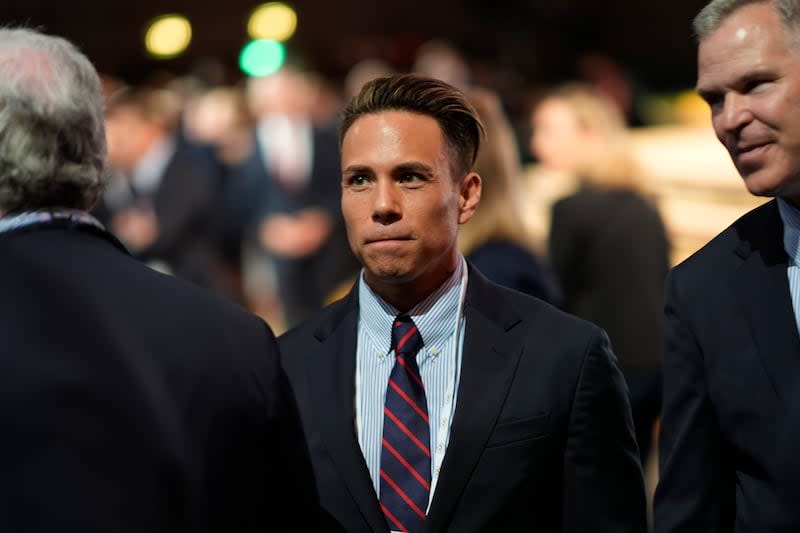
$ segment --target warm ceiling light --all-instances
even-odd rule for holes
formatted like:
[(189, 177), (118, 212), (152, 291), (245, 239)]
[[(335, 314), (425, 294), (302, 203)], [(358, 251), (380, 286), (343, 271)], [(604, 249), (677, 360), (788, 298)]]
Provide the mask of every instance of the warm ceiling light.
[(259, 6), (253, 11), (249, 18), (247, 27), (249, 35), (254, 39), (268, 39), (282, 42), (288, 40), (295, 32), (297, 25), (297, 15), (294, 9), (288, 5), (281, 2), (270, 2)]
[(159, 16), (151, 21), (145, 33), (145, 47), (148, 53), (156, 58), (170, 58), (179, 55), (186, 50), (191, 40), (192, 34), (191, 25), (185, 16), (172, 14)]

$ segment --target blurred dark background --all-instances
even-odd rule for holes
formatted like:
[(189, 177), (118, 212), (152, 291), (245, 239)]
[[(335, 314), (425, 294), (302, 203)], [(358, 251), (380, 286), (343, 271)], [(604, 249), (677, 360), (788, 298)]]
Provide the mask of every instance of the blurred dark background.
[[(576, 58), (586, 51), (598, 51), (613, 57), (650, 91), (663, 92), (693, 87), (695, 71), (694, 44), (689, 22), (704, 0), (676, 0), (672, 2), (642, 2), (635, 0), (545, 0), (508, 2), (493, 0), (404, 0), (399, 2), (296, 0), (289, 3), (298, 11), (298, 32), (287, 42), (289, 53), (332, 80), (340, 80), (352, 64), (366, 57), (381, 56), (401, 68), (409, 67), (417, 47), (428, 39), (436, 38), (452, 40), (477, 67), (478, 75), (514, 77), (501, 83), (549, 83), (573, 76)], [(68, 38), (80, 46), (102, 71), (135, 83), (159, 70), (182, 74), (212, 62), (223, 67), (229, 82), (242, 75), (237, 68), (237, 55), (247, 40), (245, 26), (248, 15), (259, 2), (235, 0), (201, 2), (185, 0), (140, 0), (133, 2), (90, 0), (59, 2), (52, 0), (6, 0), (0, 10), (0, 23), (33, 25)], [(164, 62), (148, 59), (141, 41), (146, 23), (156, 15), (175, 12), (187, 15), (193, 26), (193, 41), (185, 55)]]

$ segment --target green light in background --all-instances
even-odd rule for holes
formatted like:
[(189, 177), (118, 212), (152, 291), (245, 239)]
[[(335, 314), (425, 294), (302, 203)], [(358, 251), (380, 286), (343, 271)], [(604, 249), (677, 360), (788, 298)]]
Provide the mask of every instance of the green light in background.
[(258, 39), (249, 42), (242, 50), (239, 57), (239, 65), (241, 70), (249, 76), (265, 76), (273, 73), (279, 69), (284, 63), (286, 54), (284, 45), (277, 41), (265, 39)]

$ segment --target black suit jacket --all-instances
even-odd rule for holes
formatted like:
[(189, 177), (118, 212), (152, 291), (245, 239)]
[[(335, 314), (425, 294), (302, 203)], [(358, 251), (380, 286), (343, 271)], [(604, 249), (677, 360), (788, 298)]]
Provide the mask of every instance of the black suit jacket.
[(664, 284), (670, 265), (670, 246), (664, 224), (657, 208), (639, 194), (624, 190), (614, 190), (585, 186), (577, 192), (553, 204), (549, 240), (549, 256), (564, 293), (564, 309), (598, 325), (608, 333), (623, 372), (628, 377), (643, 373), (649, 374), (660, 371), (663, 343), (663, 306)]
[(262, 320), (212, 293), (148, 268), (119, 249), (107, 233), (92, 228), (55, 223), (0, 234), (0, 531), (17, 533), (38, 532), (114, 533), (270, 531), (279, 511), (301, 521), (313, 514), (317, 502), (308, 453), (290, 386), (280, 366), (274, 334)]
[(800, 530), (800, 433), (798, 427), (800, 400), (800, 342), (787, 279), (787, 257), (783, 245), (783, 228), (776, 201), (772, 200), (746, 214), (690, 258), (673, 269), (668, 281), (665, 312), (664, 407), (660, 444), (660, 480), (655, 497), (655, 527), (658, 532), (688, 531), (787, 532)]
[[(645, 503), (642, 475), (623, 378), (617, 368), (606, 336), (599, 328), (561, 312), (538, 299), (493, 284), (470, 266), (465, 308), (466, 326), (460, 384), (450, 439), (424, 531), (429, 532), (515, 532), (519, 531), (622, 532), (644, 531)], [(322, 504), (333, 520), (350, 533), (388, 531), (358, 442), (354, 422), (355, 362), (358, 314), (357, 287), (344, 298), (321, 311), (315, 317), (279, 338), (284, 364), (296, 391), (309, 442)]]
[[(185, 140), (175, 140), (175, 150), (165, 168), (158, 187), (147, 200), (154, 211), (158, 222), (158, 235), (154, 242), (145, 248), (136, 252), (136, 257), (144, 261), (165, 263), (173, 274), (205, 287), (219, 288), (217, 280), (219, 255), (213, 232), (214, 217), (218, 210), (219, 168), (206, 150)], [(137, 200), (131, 196), (110, 200), (110, 189), (92, 213), (109, 228), (113, 216), (123, 209), (131, 207)]]

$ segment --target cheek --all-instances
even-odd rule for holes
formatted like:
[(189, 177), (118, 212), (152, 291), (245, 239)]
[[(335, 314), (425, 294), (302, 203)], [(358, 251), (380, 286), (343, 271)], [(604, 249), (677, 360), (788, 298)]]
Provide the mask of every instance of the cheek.
[(344, 191), (342, 197), (341, 206), (342, 216), (345, 223), (348, 234), (356, 229), (359, 219), (359, 212), (357, 203), (346, 199), (347, 191)]

